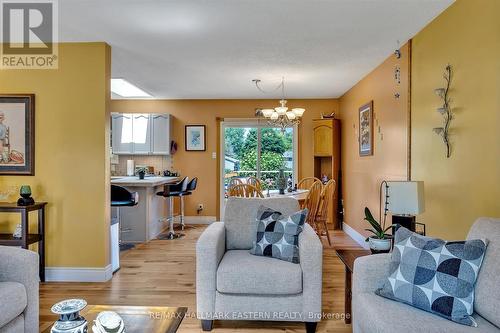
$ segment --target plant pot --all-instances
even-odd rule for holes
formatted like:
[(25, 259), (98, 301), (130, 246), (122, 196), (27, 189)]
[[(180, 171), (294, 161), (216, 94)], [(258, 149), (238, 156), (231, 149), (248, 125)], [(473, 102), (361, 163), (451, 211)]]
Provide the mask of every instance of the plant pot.
[(143, 180), (145, 177), (145, 173), (144, 172), (140, 172), (138, 173), (139, 179)]
[(391, 246), (391, 239), (388, 238), (382, 239), (377, 238), (373, 237), (369, 237), (369, 241), (368, 239), (370, 249), (371, 249), (372, 253), (386, 253), (390, 252)]

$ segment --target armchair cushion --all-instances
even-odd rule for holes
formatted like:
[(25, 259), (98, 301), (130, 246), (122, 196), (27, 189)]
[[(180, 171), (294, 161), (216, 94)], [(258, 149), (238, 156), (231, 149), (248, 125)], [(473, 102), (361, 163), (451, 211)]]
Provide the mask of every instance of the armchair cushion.
[(302, 210), (286, 217), (279, 212), (261, 205), (257, 214), (256, 225), (255, 239), (250, 253), (254, 255), (270, 257), (294, 263), (299, 263), (299, 252), (298, 241), (299, 235), (302, 231), (307, 214), (307, 209)]
[(217, 291), (221, 293), (232, 294), (263, 295), (283, 295), (300, 294), (302, 291), (302, 270), (300, 265), (265, 257), (251, 255), (247, 250), (231, 250), (226, 252), (221, 261), (217, 271)]
[(23, 284), (16, 282), (0, 282), (0, 328), (4, 326), (11, 321), (23, 313), (27, 305), (27, 297), (26, 290)]
[(230, 197), (226, 204), (224, 215), (224, 222), (226, 230), (226, 248), (229, 250), (247, 250), (251, 249), (255, 231), (257, 212), (260, 206), (265, 206), (280, 212), (285, 216), (291, 215), (300, 209), (296, 199), (289, 197), (267, 198), (250, 198)]
[(448, 242), (419, 235), (401, 227), (396, 233), (394, 249), (389, 267), (390, 273), (382, 288), (377, 289), (376, 293), (381, 296), (400, 301), (451, 320), (464, 325), (477, 326), (476, 322), (471, 316), (473, 312), (474, 292), (474, 287), (486, 248), (486, 243), (480, 239), (464, 241)]

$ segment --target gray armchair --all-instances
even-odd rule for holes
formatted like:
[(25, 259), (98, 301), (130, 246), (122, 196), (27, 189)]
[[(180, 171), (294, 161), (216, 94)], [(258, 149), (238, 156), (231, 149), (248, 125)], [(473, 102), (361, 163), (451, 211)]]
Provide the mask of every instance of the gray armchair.
[(267, 257), (256, 256), (249, 253), (256, 230), (256, 213), (261, 204), (288, 215), (299, 210), (299, 206), (296, 200), (291, 198), (229, 198), (226, 207), (224, 221), (211, 224), (200, 237), (196, 246), (196, 274), (197, 316), (202, 322), (203, 331), (211, 331), (214, 320), (260, 320), (305, 322), (307, 332), (314, 332), (317, 323), (321, 318), (322, 273), (322, 244), (312, 228), (307, 224), (299, 237), (300, 265)]
[(390, 254), (379, 254), (359, 258), (355, 260), (352, 287), (352, 317), (353, 333), (418, 332), (441, 333), (445, 332), (462, 333), (488, 333), (500, 332), (500, 286), (499, 282), (500, 270), (500, 219), (480, 218), (475, 222), (470, 231), (467, 239), (487, 239), (489, 242), (483, 263), (479, 273), (475, 288), (474, 317), (478, 325), (477, 327), (464, 326), (442, 318), (438, 316), (415, 308), (408, 305), (387, 299), (377, 295), (373, 292), (383, 284), (384, 277), (388, 274), (390, 258)]
[(30, 251), (13, 247), (0, 246), (0, 333), (34, 333), (39, 332), (39, 262), (37, 253)]

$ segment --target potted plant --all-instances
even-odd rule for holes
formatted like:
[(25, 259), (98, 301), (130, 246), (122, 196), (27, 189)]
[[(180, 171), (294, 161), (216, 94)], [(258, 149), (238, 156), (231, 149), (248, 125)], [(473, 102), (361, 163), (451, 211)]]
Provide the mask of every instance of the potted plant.
[(145, 177), (146, 172), (146, 168), (141, 168), (137, 170), (137, 171), (139, 178), (140, 179), (144, 179)]
[(364, 229), (374, 234), (368, 237), (365, 241), (369, 242), (370, 250), (371, 248), (372, 253), (386, 253), (390, 251), (391, 247), (391, 240), (392, 236), (386, 233), (392, 226), (385, 228), (385, 223), (382, 225), (377, 221), (374, 218), (369, 209), (370, 208), (365, 207), (365, 220), (373, 227), (370, 229)]

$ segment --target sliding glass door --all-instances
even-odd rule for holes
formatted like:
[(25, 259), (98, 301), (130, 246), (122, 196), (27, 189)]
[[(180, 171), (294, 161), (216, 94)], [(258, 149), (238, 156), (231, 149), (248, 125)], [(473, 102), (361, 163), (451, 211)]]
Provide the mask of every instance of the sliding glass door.
[(245, 183), (247, 177), (253, 176), (261, 180), (264, 190), (268, 187), (275, 189), (280, 169), (283, 169), (287, 178), (296, 184), (297, 147), (296, 128), (292, 127), (286, 129), (284, 133), (279, 128), (271, 127), (265, 122), (254, 120), (243, 121), (236, 120), (234, 121), (223, 121), (221, 128), (221, 172), (221, 216), (223, 211), (228, 186), (232, 179), (238, 179)]

